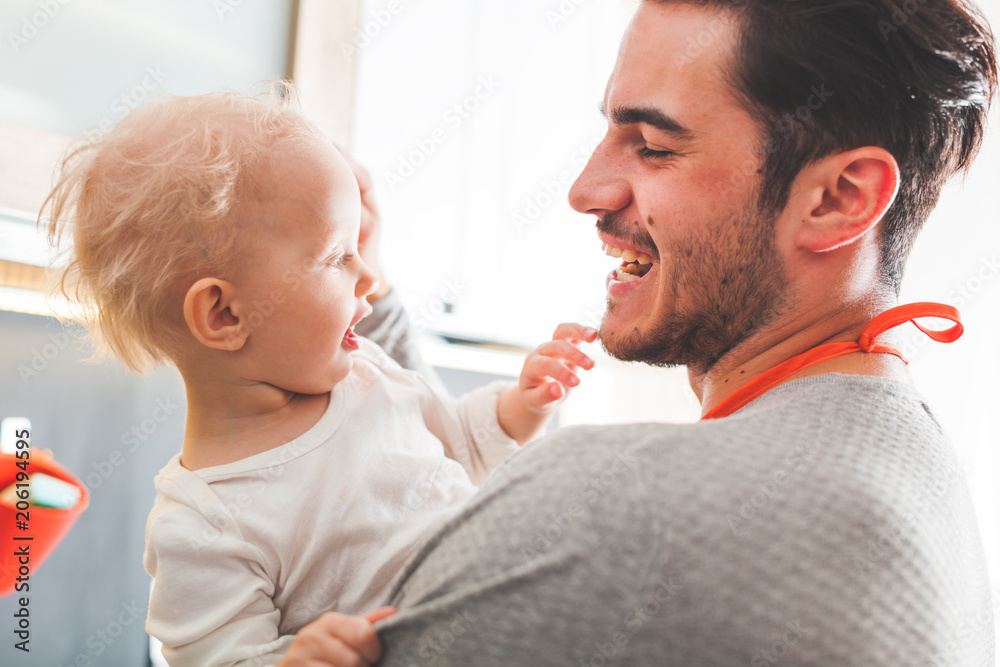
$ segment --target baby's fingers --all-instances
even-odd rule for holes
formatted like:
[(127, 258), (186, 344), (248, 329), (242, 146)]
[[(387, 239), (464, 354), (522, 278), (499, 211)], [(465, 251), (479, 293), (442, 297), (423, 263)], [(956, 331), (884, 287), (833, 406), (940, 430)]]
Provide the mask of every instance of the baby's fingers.
[(545, 413), (550, 412), (555, 402), (560, 400), (566, 395), (566, 391), (561, 383), (553, 381), (550, 381), (539, 386), (529, 389), (523, 391), (521, 397), (524, 404), (528, 409), (536, 412)]
[[(337, 652), (339, 660), (347, 660), (346, 664), (365, 665), (377, 661), (381, 654), (381, 644), (374, 629), (372, 622), (364, 618), (329, 612), (317, 619), (321, 629), (334, 638), (340, 640), (341, 646)], [(357, 658), (356, 662), (351, 662), (350, 654), (354, 654)], [(333, 664), (342, 664), (340, 661)]]
[(572, 343), (565, 340), (554, 340), (542, 344), (537, 348), (536, 352), (543, 356), (558, 359), (568, 363), (588, 370), (594, 368), (594, 363), (592, 359), (580, 350)]
[(363, 618), (374, 624), (379, 621), (389, 617), (397, 613), (396, 609), (390, 606), (384, 606), (363, 615)]
[(529, 359), (524, 368), (521, 385), (523, 390), (533, 389), (544, 383), (546, 379), (550, 378), (568, 387), (574, 387), (580, 384), (579, 378), (565, 363), (553, 357), (540, 355), (536, 355)]
[(594, 328), (584, 326), (576, 323), (563, 323), (558, 325), (553, 335), (553, 340), (563, 340), (571, 342), (593, 342), (597, 340), (597, 332)]
[[(343, 638), (344, 631), (343, 616), (329, 612), (305, 626), (299, 631), (279, 665), (283, 667), (365, 667), (372, 662), (352, 646), (348, 645)], [(364, 622), (365, 619), (355, 619)]]

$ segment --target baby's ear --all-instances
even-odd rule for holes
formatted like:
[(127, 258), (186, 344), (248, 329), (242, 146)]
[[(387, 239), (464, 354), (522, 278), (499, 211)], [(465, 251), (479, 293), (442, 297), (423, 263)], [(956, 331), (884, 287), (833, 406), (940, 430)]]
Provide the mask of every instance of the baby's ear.
[(183, 306), (184, 318), (191, 333), (198, 341), (209, 348), (230, 351), (240, 350), (246, 342), (249, 332), (231, 308), (235, 289), (229, 282), (215, 278), (203, 278), (194, 283), (186, 293)]

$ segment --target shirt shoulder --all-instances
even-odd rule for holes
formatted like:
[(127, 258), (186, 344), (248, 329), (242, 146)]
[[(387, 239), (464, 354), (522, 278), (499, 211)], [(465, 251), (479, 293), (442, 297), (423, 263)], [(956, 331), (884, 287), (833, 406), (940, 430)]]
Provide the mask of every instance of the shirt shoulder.
[(149, 573), (155, 577), (162, 559), (185, 558), (199, 559), (212, 552), (213, 548), (225, 546), (232, 541), (243, 542), (240, 526), (224, 503), (209, 485), (195, 473), (180, 466), (176, 456), (156, 477), (155, 482), (158, 497), (147, 518), (144, 564)]

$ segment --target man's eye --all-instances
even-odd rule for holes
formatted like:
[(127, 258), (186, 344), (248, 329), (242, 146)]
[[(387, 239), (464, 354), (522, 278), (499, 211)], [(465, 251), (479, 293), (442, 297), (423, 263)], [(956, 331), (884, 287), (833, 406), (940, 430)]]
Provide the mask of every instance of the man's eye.
[(653, 150), (647, 147), (642, 147), (639, 151), (640, 156), (651, 159), (664, 159), (676, 155), (676, 153), (669, 151), (659, 151)]

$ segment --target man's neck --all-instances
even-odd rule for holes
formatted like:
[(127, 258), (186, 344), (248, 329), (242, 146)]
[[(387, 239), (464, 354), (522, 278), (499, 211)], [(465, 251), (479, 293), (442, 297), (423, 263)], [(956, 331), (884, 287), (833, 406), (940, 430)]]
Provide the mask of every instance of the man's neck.
[[(706, 372), (702, 373), (689, 367), (689, 378), (692, 388), (702, 403), (702, 415), (707, 413), (728, 397), (755, 377), (796, 356), (825, 343), (857, 341), (864, 329), (874, 317), (897, 304), (882, 300), (869, 302), (862, 306), (845, 307), (832, 312), (811, 311), (787, 316), (755, 333), (732, 350)], [(879, 376), (910, 382), (905, 363), (894, 354), (857, 352), (820, 362), (788, 377), (783, 382), (826, 373), (836, 373)], [(899, 333), (889, 331), (879, 337), (879, 341), (899, 345)]]

